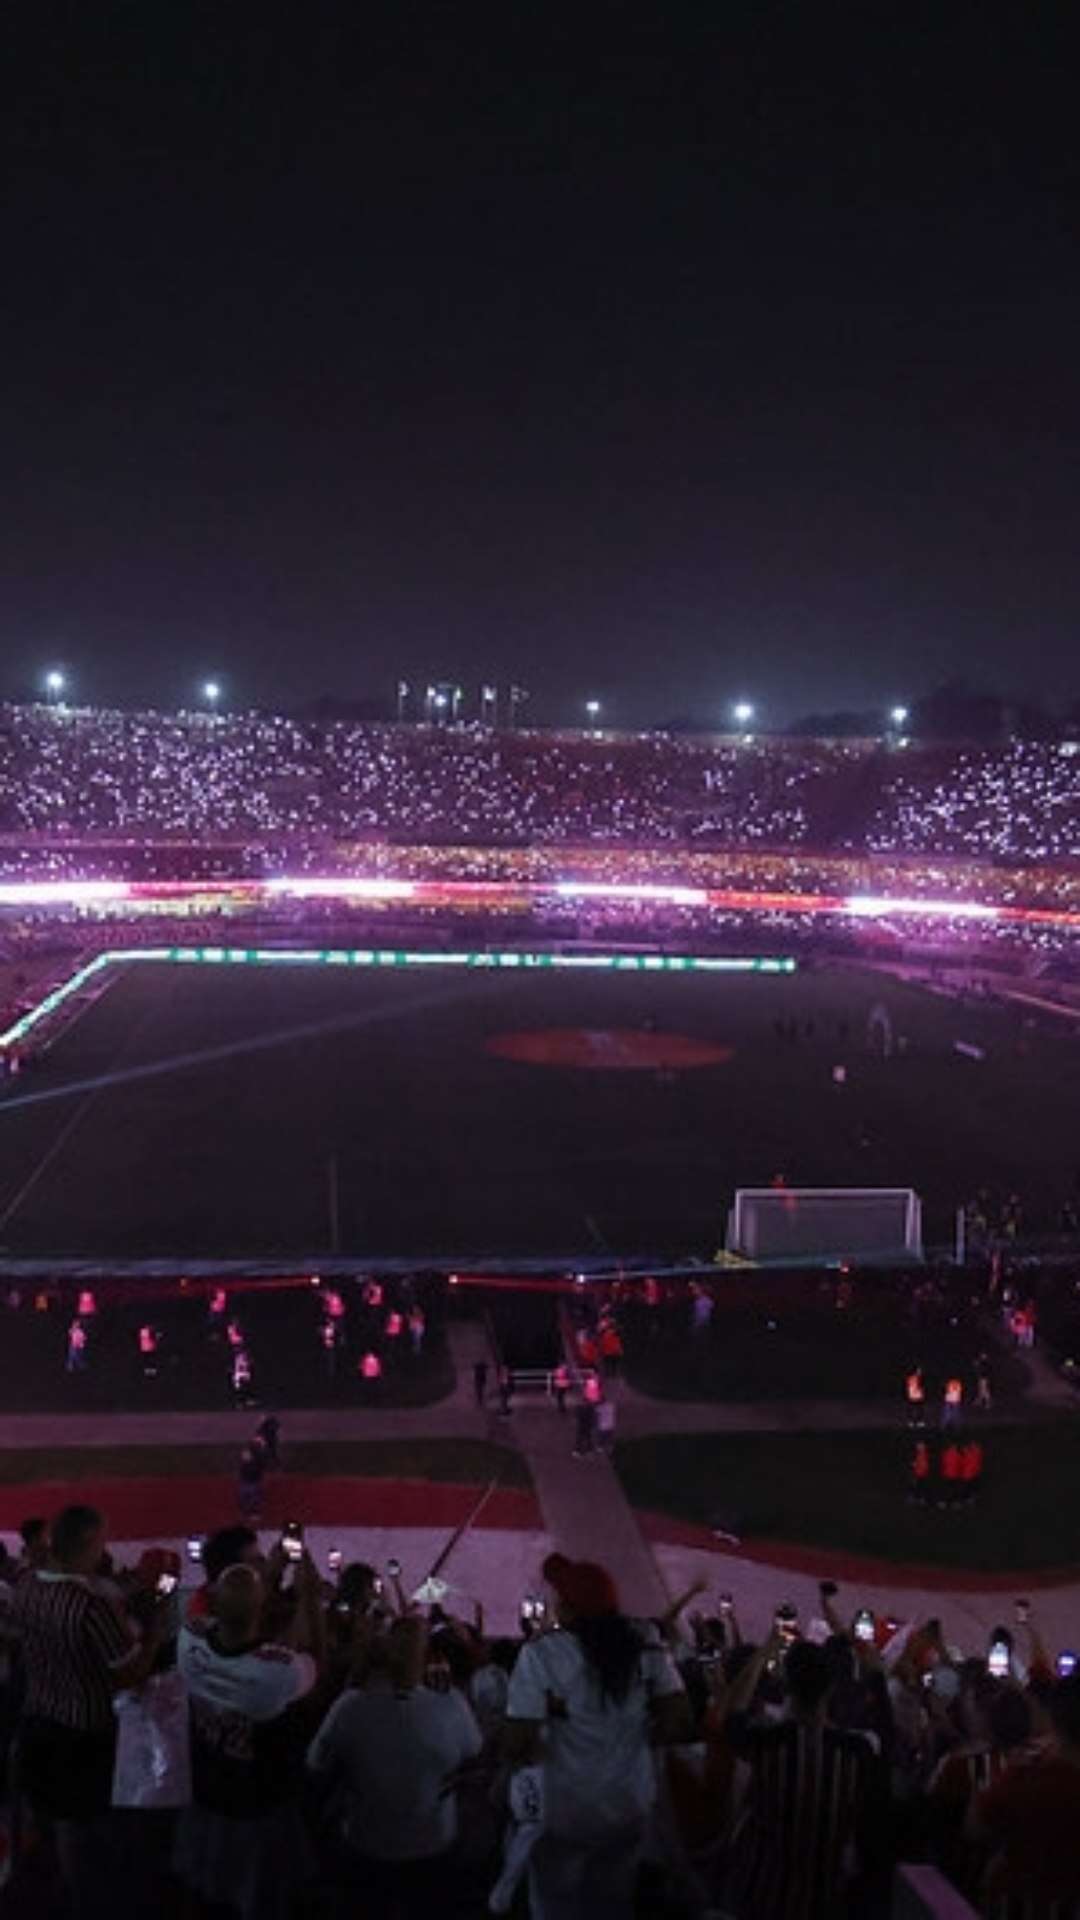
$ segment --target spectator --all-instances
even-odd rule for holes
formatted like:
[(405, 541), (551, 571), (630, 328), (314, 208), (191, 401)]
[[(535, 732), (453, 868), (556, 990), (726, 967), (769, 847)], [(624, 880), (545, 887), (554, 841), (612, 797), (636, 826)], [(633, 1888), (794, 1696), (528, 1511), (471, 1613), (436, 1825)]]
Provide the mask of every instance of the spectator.
[(1027, 1696), (1017, 1687), (993, 1681), (980, 1663), (961, 1691), (959, 1704), (963, 1724), (972, 1738), (944, 1754), (927, 1784), (926, 1799), (935, 1856), (952, 1881), (972, 1897), (978, 1896), (977, 1878), (965, 1829), (978, 1795), (1018, 1759), (1030, 1758), (1034, 1719)]
[(458, 1831), (454, 1784), (459, 1770), (480, 1753), (482, 1738), (471, 1708), (456, 1686), (436, 1691), (420, 1684), (426, 1661), (427, 1629), (415, 1616), (396, 1621), (385, 1636), (371, 1643), (363, 1686), (344, 1692), (330, 1710), (309, 1749), (308, 1766), (326, 1788), (339, 1782), (344, 1790), (341, 1814), (345, 1877), (373, 1920), (425, 1920), (448, 1905), (454, 1878), (452, 1852)]
[[(751, 1767), (747, 1821), (740, 1833), (732, 1861), (729, 1900), (737, 1920), (784, 1920), (796, 1913), (808, 1920), (833, 1920), (843, 1909), (848, 1884), (850, 1849), (868, 1834), (875, 1763), (872, 1749), (860, 1734), (839, 1731), (828, 1723), (828, 1697), (834, 1674), (824, 1648), (799, 1640), (786, 1649), (776, 1630), (745, 1666), (729, 1695), (728, 1737), (732, 1750)], [(780, 1662), (791, 1717), (775, 1723), (756, 1722), (746, 1712), (766, 1671), (780, 1674)]]
[(984, 1843), (990, 1855), (982, 1888), (986, 1909), (994, 1914), (1013, 1911), (1010, 1903), (1025, 1903), (1024, 1912), (1048, 1919), (1080, 1902), (1080, 1674), (1057, 1684), (1049, 1701), (1055, 1738), (1051, 1750), (1028, 1765), (1008, 1766), (977, 1799), (969, 1828), (974, 1841)]
[(558, 1631), (539, 1634), (524, 1645), (511, 1675), (506, 1730), (507, 1751), (512, 1764), (539, 1759), (543, 1774), (545, 1825), (528, 1864), (533, 1920), (583, 1920), (597, 1913), (614, 1920), (633, 1914), (635, 1887), (648, 1819), (657, 1791), (651, 1744), (685, 1737), (689, 1725), (682, 1682), (662, 1645), (619, 1611), (615, 1584), (603, 1567), (553, 1554), (544, 1565), (545, 1577), (557, 1596)]
[(188, 1604), (188, 1618), (193, 1620), (207, 1617), (211, 1611), (210, 1602), (215, 1583), (226, 1569), (239, 1563), (261, 1568), (264, 1564), (256, 1533), (247, 1525), (239, 1524), (220, 1529), (206, 1539), (203, 1545), (201, 1559), (205, 1583), (191, 1594)]
[(111, 1805), (116, 1736), (113, 1695), (122, 1688), (138, 1686), (150, 1670), (157, 1653), (159, 1628), (151, 1628), (140, 1647), (115, 1607), (93, 1585), (105, 1551), (105, 1526), (95, 1509), (74, 1504), (62, 1510), (52, 1525), (48, 1566), (35, 1565), (16, 1587), (10, 1617), (21, 1646), (26, 1689), (18, 1741), (18, 1775), (21, 1788), (38, 1816), (54, 1825), (59, 1866), (73, 1914), (85, 1916), (115, 1912), (115, 1894), (108, 1842), (108, 1812)]
[(35, 1516), (21, 1522), (18, 1530), (22, 1543), (21, 1561), (24, 1568), (33, 1569), (44, 1565), (48, 1559), (49, 1549), (49, 1536), (47, 1524), (44, 1518)]
[(316, 1571), (306, 1553), (296, 1566), (296, 1636), (302, 1651), (272, 1642), (265, 1636), (263, 1621), (272, 1592), (257, 1568), (247, 1564), (230, 1565), (213, 1583), (210, 1620), (184, 1625), (179, 1636), (178, 1665), (191, 1697), (193, 1804), (181, 1817), (177, 1837), (177, 1868), (183, 1882), (205, 1900), (216, 1902), (250, 1920), (287, 1920), (294, 1894), (310, 1873), (309, 1846), (298, 1803), (305, 1725), (293, 1710), (315, 1687), (322, 1631)]

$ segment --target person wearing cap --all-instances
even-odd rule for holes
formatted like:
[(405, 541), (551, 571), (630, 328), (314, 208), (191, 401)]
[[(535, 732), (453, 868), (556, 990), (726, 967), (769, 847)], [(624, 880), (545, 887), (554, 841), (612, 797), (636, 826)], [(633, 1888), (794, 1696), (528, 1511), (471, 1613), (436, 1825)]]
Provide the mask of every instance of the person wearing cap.
[(600, 1565), (552, 1554), (544, 1564), (544, 1577), (554, 1594), (559, 1631), (540, 1634), (522, 1648), (511, 1675), (507, 1707), (506, 1750), (512, 1766), (539, 1760), (543, 1778), (544, 1828), (528, 1860), (532, 1920), (579, 1920), (601, 1913), (609, 1920), (632, 1916), (638, 1867), (658, 1784), (651, 1746), (688, 1738), (687, 1701), (677, 1671), (658, 1639), (619, 1611), (618, 1594), (610, 1574)]

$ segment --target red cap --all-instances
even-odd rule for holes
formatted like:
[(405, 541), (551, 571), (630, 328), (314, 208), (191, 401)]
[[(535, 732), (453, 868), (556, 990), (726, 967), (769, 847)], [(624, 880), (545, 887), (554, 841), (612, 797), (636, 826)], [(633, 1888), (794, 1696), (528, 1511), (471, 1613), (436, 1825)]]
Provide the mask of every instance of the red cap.
[(144, 1549), (135, 1571), (140, 1585), (154, 1586), (162, 1574), (172, 1574), (178, 1578), (181, 1571), (181, 1556), (174, 1550), (158, 1547)]
[(544, 1578), (571, 1612), (581, 1617), (592, 1618), (618, 1611), (618, 1595), (614, 1581), (606, 1569), (597, 1564), (585, 1561), (573, 1562), (560, 1553), (553, 1553), (544, 1561), (542, 1570)]

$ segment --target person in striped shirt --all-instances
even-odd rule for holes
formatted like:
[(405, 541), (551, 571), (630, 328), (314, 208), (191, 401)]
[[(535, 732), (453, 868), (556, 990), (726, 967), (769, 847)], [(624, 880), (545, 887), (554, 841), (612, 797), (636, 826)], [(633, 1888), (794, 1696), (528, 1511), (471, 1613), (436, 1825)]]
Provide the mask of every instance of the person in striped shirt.
[(165, 1616), (139, 1643), (114, 1603), (100, 1590), (95, 1578), (106, 1548), (103, 1516), (90, 1506), (70, 1505), (58, 1515), (51, 1528), (49, 1562), (27, 1572), (16, 1585), (10, 1616), (25, 1675), (23, 1715), (18, 1735), (18, 1764), (22, 1790), (39, 1816), (54, 1825), (60, 1869), (68, 1889), (72, 1913), (80, 1917), (104, 1912), (116, 1897), (109, 1864), (106, 1827), (111, 1803), (116, 1736), (113, 1696), (122, 1689), (140, 1686), (148, 1675), (161, 1643)]
[[(737, 1920), (834, 1920), (843, 1911), (853, 1860), (871, 1852), (873, 1817), (884, 1787), (874, 1746), (864, 1735), (830, 1726), (826, 1709), (833, 1672), (823, 1647), (799, 1640), (786, 1649), (776, 1629), (741, 1672), (730, 1697), (727, 1736), (732, 1752), (748, 1764), (751, 1776), (747, 1816), (733, 1847), (727, 1902)], [(765, 1671), (783, 1675), (787, 1706), (782, 1720), (758, 1721), (747, 1711)]]

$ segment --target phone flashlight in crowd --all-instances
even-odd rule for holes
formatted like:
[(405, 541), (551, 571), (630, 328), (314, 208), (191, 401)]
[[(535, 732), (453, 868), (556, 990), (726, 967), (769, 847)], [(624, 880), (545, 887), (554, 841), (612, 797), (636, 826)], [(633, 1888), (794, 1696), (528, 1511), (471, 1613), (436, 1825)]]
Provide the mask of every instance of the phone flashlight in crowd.
[(990, 1646), (987, 1663), (988, 1671), (991, 1676), (996, 1679), (1003, 1679), (1008, 1677), (1010, 1666), (1010, 1649), (1007, 1643), (1000, 1641), (995, 1641)]
[(301, 1559), (303, 1552), (304, 1538), (302, 1524), (296, 1521), (289, 1521), (283, 1529), (281, 1539), (282, 1549), (287, 1559), (295, 1563)]
[(386, 1570), (389, 1577), (393, 1579), (400, 1579), (401, 1571), (401, 1562), (395, 1557), (390, 1557), (386, 1564)]
[(189, 1560), (195, 1563), (201, 1563), (203, 1554), (203, 1543), (200, 1536), (189, 1536), (187, 1543), (187, 1553)]
[(178, 1583), (178, 1576), (170, 1572), (163, 1572), (158, 1577), (156, 1584), (156, 1593), (162, 1597), (170, 1595), (176, 1590)]
[(1028, 1599), (1019, 1598), (1015, 1604), (1015, 1611), (1016, 1619), (1018, 1624), (1027, 1624), (1030, 1613), (1030, 1603)]
[(779, 1637), (784, 1644), (790, 1646), (798, 1636), (798, 1618), (797, 1609), (790, 1603), (783, 1603), (776, 1609), (775, 1624)]
[(335, 1574), (341, 1571), (343, 1561), (343, 1554), (341, 1548), (332, 1547), (328, 1550), (327, 1559), (328, 1571)]
[(1058, 1677), (1063, 1679), (1071, 1677), (1075, 1673), (1077, 1666), (1077, 1653), (1070, 1650), (1063, 1650), (1058, 1654), (1055, 1664), (1055, 1669)]
[(729, 1592), (721, 1592), (718, 1597), (718, 1608), (721, 1615), (730, 1614), (733, 1610), (734, 1604), (733, 1595)]
[(875, 1634), (875, 1618), (872, 1610), (867, 1607), (860, 1607), (855, 1614), (853, 1624), (853, 1630), (855, 1638), (864, 1642), (870, 1642), (874, 1640)]

